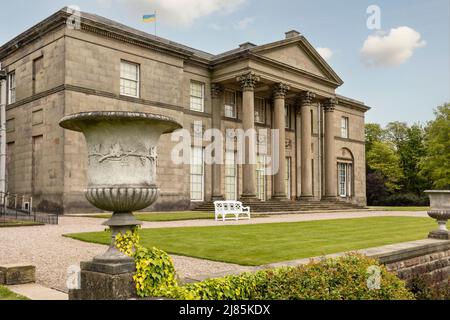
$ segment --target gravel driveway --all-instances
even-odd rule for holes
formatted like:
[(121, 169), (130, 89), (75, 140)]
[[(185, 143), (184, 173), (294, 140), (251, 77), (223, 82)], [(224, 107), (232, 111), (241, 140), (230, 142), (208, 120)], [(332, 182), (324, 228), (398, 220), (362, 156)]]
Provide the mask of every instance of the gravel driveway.
[[(51, 225), (32, 227), (8, 228), (0, 228), (0, 264), (22, 263), (35, 265), (37, 269), (37, 282), (42, 285), (62, 291), (66, 291), (67, 268), (72, 265), (79, 265), (79, 261), (89, 261), (96, 255), (101, 254), (106, 250), (106, 246), (86, 243), (63, 237), (62, 235), (72, 233), (102, 231), (105, 227), (101, 225), (102, 219), (75, 217), (61, 217), (59, 224), (55, 226)], [(253, 270), (253, 268), (181, 256), (171, 255), (173, 259), (178, 275), (184, 278), (197, 277), (213, 273), (216, 274), (244, 272)], [(255, 218), (250, 221), (226, 222), (231, 225), (236, 224), (287, 222), (328, 219), (379, 216), (426, 216), (426, 212), (362, 212), (360, 213), (328, 213), (295, 215), (277, 216), (265, 218)], [(197, 220), (193, 221), (163, 222), (145, 222), (143, 228), (152, 228), (223, 225), (223, 223), (209, 220)]]

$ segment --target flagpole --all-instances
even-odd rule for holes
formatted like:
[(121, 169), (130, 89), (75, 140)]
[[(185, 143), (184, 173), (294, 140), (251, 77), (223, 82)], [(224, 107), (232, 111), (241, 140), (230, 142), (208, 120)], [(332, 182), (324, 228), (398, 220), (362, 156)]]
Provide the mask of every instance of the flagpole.
[(154, 13), (155, 15), (155, 38), (157, 34), (157, 22), (156, 11), (156, 9)]

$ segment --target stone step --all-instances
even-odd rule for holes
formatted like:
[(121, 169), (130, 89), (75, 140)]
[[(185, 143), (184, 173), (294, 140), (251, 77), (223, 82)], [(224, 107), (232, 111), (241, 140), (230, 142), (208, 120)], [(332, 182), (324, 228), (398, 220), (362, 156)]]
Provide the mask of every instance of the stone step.
[[(337, 200), (322, 200), (320, 201), (316, 200), (296, 202), (294, 201), (276, 201), (271, 200), (264, 202), (244, 203), (245, 206), (250, 206), (252, 212), (258, 213), (271, 212), (287, 212), (285, 213), (294, 212), (323, 211), (334, 210), (350, 210), (363, 209), (362, 207), (349, 203)], [(211, 201), (198, 205), (193, 211), (203, 211), (214, 212), (215, 210), (214, 203)]]
[(17, 294), (21, 295), (30, 299), (31, 300), (41, 300), (39, 301), (48, 300), (54, 301), (59, 300), (68, 300), (68, 294), (49, 288), (43, 286), (39, 284), (29, 283), (30, 284), (25, 284), (8, 286), (7, 285), (8, 289)]

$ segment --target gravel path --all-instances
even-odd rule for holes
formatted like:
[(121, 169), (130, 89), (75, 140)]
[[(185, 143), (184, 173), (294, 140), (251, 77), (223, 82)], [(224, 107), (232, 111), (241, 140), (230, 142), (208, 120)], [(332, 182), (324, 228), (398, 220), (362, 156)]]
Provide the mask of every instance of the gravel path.
[[(22, 263), (35, 265), (37, 269), (37, 283), (57, 290), (66, 291), (67, 268), (72, 265), (78, 265), (80, 261), (89, 261), (96, 255), (103, 253), (107, 248), (102, 245), (90, 244), (63, 237), (64, 234), (72, 233), (102, 231), (105, 227), (101, 225), (103, 219), (75, 217), (60, 217), (60, 225), (54, 226), (50, 225), (33, 227), (7, 228), (0, 228), (0, 264)], [(235, 273), (254, 270), (253, 268), (187, 257), (172, 255), (178, 275), (183, 278), (199, 277), (213, 273), (217, 275), (229, 273)], [(255, 218), (250, 221), (226, 222), (226, 225), (286, 222), (345, 218), (358, 218), (374, 216), (427, 216), (425, 212), (364, 212), (360, 213), (326, 213), (276, 216), (265, 218)], [(183, 227), (192, 226), (206, 226), (223, 225), (223, 222), (217, 222), (209, 220), (197, 220), (193, 221), (163, 222), (145, 222), (143, 228)]]

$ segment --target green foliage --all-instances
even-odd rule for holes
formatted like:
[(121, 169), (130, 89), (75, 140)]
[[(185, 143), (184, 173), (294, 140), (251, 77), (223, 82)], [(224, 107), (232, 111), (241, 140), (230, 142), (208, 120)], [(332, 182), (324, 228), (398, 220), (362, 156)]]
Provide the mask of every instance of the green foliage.
[(385, 132), (379, 124), (372, 123), (368, 123), (365, 127), (365, 129), (366, 151), (369, 152), (370, 151), (372, 147), (374, 142), (379, 141), (384, 141), (385, 139)]
[(374, 141), (370, 150), (367, 154), (367, 164), (369, 169), (374, 172), (378, 172), (386, 179), (385, 183), (386, 187), (389, 192), (393, 192), (401, 189), (400, 182), (403, 177), (403, 173), (402, 169), (400, 165), (400, 158), (393, 147), (393, 145), (387, 142), (378, 141)]
[(29, 299), (23, 296), (17, 294), (11, 291), (7, 288), (3, 286), (0, 286), (0, 300), (29, 300)]
[(402, 191), (403, 193), (413, 192), (420, 195), (423, 190), (428, 187), (426, 183), (427, 181), (419, 173), (419, 167), (421, 159), (426, 155), (424, 139), (425, 141), (425, 131), (420, 124), (412, 125), (410, 128), (406, 123), (396, 122), (392, 122), (387, 125), (386, 130), (386, 140), (393, 144), (397, 154), (399, 155), (400, 163), (404, 176), (401, 182), (403, 186)]
[(408, 290), (412, 292), (417, 300), (450, 300), (450, 279), (445, 283), (439, 286), (431, 285), (421, 277), (417, 276), (409, 280), (407, 286)]
[[(406, 300), (413, 299), (413, 295), (405, 288), (405, 283), (389, 272), (375, 260), (357, 254), (335, 259), (328, 259), (318, 262), (313, 262), (301, 266), (260, 271), (255, 273), (248, 273), (238, 276), (232, 276), (204, 281), (175, 288), (166, 292), (169, 297), (182, 300), (362, 300)], [(369, 289), (367, 284), (370, 274), (367, 268), (377, 266), (380, 271), (381, 278), (380, 289)]]
[(424, 195), (419, 196), (415, 194), (411, 193), (405, 193), (407, 194), (400, 193), (398, 194), (394, 194), (390, 195), (383, 199), (382, 203), (379, 203), (386, 206), (429, 206), (429, 200), (428, 196)]
[(136, 272), (133, 278), (135, 282), (138, 297), (155, 297), (162, 296), (168, 289), (177, 285), (175, 270), (173, 263), (169, 255), (163, 251), (156, 248), (148, 249), (140, 245), (140, 238), (138, 232), (138, 227), (124, 234), (118, 234), (115, 239), (115, 244), (120, 251), (131, 257), (134, 257), (136, 265)]
[[(402, 299), (412, 299), (413, 295), (405, 288), (405, 284), (376, 261), (361, 255), (352, 254), (338, 259), (325, 259), (319, 262), (312, 262), (306, 265), (294, 267), (265, 270), (254, 273), (245, 273), (241, 275), (214, 279), (179, 286), (176, 280), (175, 271), (172, 261), (166, 253), (155, 248), (149, 250), (139, 245), (138, 227), (132, 231), (116, 235), (116, 245), (122, 252), (134, 257), (136, 264), (136, 272), (134, 276), (138, 297), (165, 297), (181, 300), (307, 300), (311, 299), (334, 300), (379, 299), (387, 300)], [(378, 266), (381, 276), (380, 289), (369, 289), (367, 284), (370, 274), (367, 269), (373, 266)]]
[(425, 147), (426, 151), (426, 155), (421, 162), (421, 172), (422, 176), (427, 177), (432, 181), (434, 189), (450, 189), (450, 102), (440, 107), (435, 111), (436, 119), (428, 124), (426, 131)]

